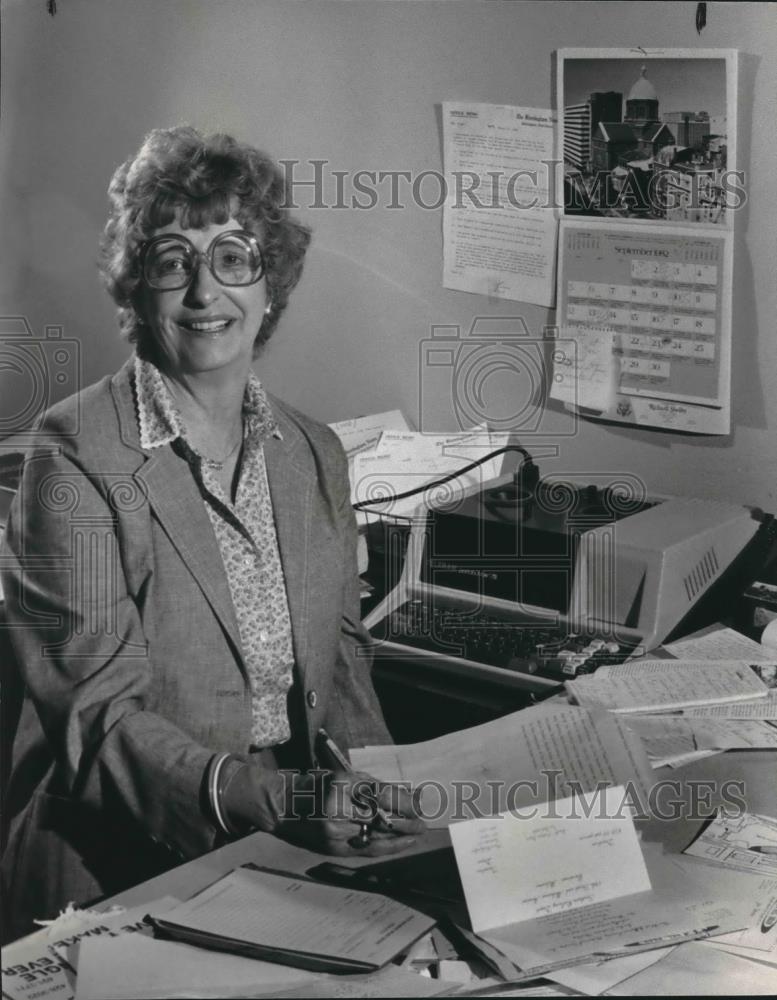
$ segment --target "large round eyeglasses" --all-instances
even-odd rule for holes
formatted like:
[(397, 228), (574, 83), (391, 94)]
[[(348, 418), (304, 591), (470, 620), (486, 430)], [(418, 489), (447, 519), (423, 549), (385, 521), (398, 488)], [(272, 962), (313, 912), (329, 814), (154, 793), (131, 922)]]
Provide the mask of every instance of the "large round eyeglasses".
[(253, 284), (262, 278), (265, 268), (263, 256), (256, 238), (250, 233), (240, 230), (225, 232), (217, 236), (203, 252), (198, 251), (188, 239), (181, 235), (160, 235), (147, 242), (142, 248), (140, 259), (142, 277), (149, 287), (161, 290), (176, 290), (188, 287), (197, 271), (200, 261), (204, 260), (215, 279), (225, 286), (244, 286)]

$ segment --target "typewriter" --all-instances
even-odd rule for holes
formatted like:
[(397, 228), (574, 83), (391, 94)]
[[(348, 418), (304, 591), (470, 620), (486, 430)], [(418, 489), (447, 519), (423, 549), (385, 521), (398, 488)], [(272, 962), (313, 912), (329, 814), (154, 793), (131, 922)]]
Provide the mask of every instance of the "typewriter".
[(689, 499), (649, 498), (634, 487), (542, 480), (528, 494), (506, 481), (495, 481), (444, 508), (420, 508), (410, 527), (400, 581), (364, 620), (375, 642), (375, 657), (416, 661), (449, 673), (488, 680), (534, 692), (549, 691), (568, 679), (645, 653), (663, 642), (731, 566), (759, 530), (758, 512), (732, 504)]

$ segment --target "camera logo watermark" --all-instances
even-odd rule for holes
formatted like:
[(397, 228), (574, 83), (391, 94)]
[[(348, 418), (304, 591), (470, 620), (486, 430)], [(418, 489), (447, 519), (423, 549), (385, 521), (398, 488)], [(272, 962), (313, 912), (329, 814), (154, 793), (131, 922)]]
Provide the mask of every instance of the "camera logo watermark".
[[(19, 490), (20, 510), (43, 511), (50, 522), (46, 537), (50, 544), (45, 550), (36, 532), (34, 519), (20, 519), (16, 555), (0, 555), (0, 567), (6, 560), (21, 581), (17, 593), (24, 620), (13, 627), (35, 630), (41, 639), (40, 657), (61, 659), (71, 656), (84, 660), (105, 658), (104, 648), (98, 643), (90, 653), (91, 639), (113, 640), (115, 657), (145, 657), (148, 645), (130, 638), (121, 612), (126, 606), (125, 582), (116, 536), (117, 518), (133, 515), (147, 504), (147, 497), (141, 485), (126, 473), (84, 473), (72, 467), (52, 467), (53, 454), (46, 450), (29, 456)], [(99, 480), (104, 495), (95, 503)], [(51, 603), (50, 594), (57, 594), (57, 603)]]
[(524, 319), (519, 316), (476, 316), (467, 332), (456, 325), (432, 325), (429, 338), (422, 339), (419, 346), (418, 401), (419, 431), (432, 434), (453, 422), (462, 430), (486, 423), (491, 431), (515, 434), (526, 444), (527, 438), (557, 439), (576, 435), (577, 419), (575, 413), (556, 406), (552, 418), (548, 405), (553, 351), (575, 351), (574, 341), (559, 337), (557, 328), (548, 327), (539, 338), (531, 335)]
[[(12, 436), (18, 436), (19, 445), (29, 444), (39, 436), (42, 417), (53, 402), (80, 390), (82, 377), (80, 344), (77, 340), (65, 337), (61, 326), (46, 326), (43, 337), (35, 337), (25, 316), (0, 317), (0, 440)], [(80, 423), (78, 411), (74, 411), (76, 419), (62, 432), (69, 436), (78, 434)]]

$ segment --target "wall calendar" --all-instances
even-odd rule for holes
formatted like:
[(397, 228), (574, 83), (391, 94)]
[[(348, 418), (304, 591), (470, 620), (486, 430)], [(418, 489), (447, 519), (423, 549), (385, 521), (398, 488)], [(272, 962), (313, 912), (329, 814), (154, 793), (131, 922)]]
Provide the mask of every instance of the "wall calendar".
[[(569, 347), (554, 352), (556, 386), (561, 386), (564, 365), (574, 365), (574, 378), (551, 394), (571, 405), (587, 406), (595, 417), (689, 432), (722, 434), (729, 431), (731, 334), (730, 311), (731, 269), (730, 233), (687, 228), (616, 225), (587, 220), (561, 223), (558, 301), (558, 324), (563, 330), (563, 343), (577, 345), (576, 358), (569, 358)], [(569, 384), (576, 386), (580, 398), (569, 396)], [(611, 358), (611, 365), (603, 364), (602, 351)], [(590, 350), (595, 339), (598, 350)]]

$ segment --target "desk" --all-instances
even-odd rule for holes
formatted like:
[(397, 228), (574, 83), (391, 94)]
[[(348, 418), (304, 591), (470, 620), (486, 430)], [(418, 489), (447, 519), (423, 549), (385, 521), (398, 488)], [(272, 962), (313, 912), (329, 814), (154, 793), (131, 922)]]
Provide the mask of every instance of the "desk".
[[(654, 819), (638, 823), (646, 840), (661, 843), (672, 852), (682, 849), (699, 830), (701, 821), (692, 817), (693, 789), (708, 788), (710, 806), (720, 802), (724, 782), (735, 780), (743, 783), (742, 795), (750, 811), (777, 816), (777, 784), (774, 780), (777, 758), (776, 751), (734, 751), (694, 762), (683, 768), (673, 769), (665, 768), (656, 772), (656, 780), (677, 782), (678, 800), (687, 803), (682, 816), (670, 822)], [(323, 861), (332, 859), (285, 843), (267, 834), (257, 833), (217, 850), (104, 901), (99, 908), (106, 908), (112, 905), (136, 906), (168, 894), (184, 897), (192, 895), (236, 866), (252, 861), (301, 874)]]

